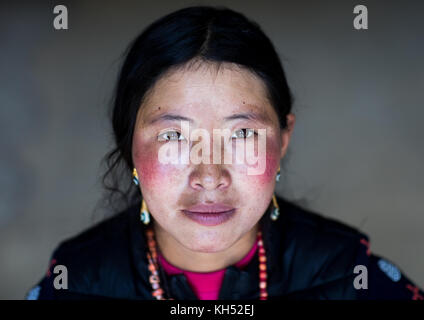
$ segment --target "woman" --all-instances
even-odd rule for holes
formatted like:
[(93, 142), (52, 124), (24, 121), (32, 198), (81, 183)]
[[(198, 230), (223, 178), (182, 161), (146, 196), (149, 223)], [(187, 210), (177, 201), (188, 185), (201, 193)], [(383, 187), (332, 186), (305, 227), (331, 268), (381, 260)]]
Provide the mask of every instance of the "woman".
[[(28, 299), (278, 299), (423, 299), (423, 293), (391, 263), (370, 253), (368, 238), (358, 230), (303, 209), (275, 195), (274, 188), (280, 174), (280, 161), (285, 156), (295, 124), (295, 116), (291, 113), (292, 98), (280, 60), (271, 42), (258, 25), (236, 12), (225, 8), (189, 7), (172, 13), (153, 23), (131, 44), (119, 76), (112, 118), (116, 147), (109, 156), (107, 177), (119, 177), (114, 190), (120, 190), (119, 184), (133, 181), (133, 185), (122, 192), (131, 201), (127, 209), (77, 236), (61, 243), (53, 254), (47, 275), (29, 293)], [(59, 272), (57, 266), (66, 266), (66, 275)]]

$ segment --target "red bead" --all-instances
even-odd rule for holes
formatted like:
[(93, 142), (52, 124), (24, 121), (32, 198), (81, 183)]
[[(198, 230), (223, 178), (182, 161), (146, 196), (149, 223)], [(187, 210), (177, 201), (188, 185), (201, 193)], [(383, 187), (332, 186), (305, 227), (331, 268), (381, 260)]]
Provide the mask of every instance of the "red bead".
[(154, 272), (156, 270), (154, 265), (149, 263), (148, 268), (151, 272)]
[(153, 296), (155, 296), (155, 297), (163, 294), (163, 290), (160, 288), (158, 289), (153, 291)]

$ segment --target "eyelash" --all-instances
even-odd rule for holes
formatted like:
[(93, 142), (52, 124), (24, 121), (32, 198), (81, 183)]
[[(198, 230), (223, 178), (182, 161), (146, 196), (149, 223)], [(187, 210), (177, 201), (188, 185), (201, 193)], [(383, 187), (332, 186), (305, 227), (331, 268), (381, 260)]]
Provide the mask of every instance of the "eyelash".
[(158, 141), (175, 141), (175, 139), (172, 140), (170, 139), (163, 138), (164, 135), (170, 135), (170, 133), (175, 133), (181, 135), (178, 138), (178, 140), (184, 140), (180, 138), (183, 137), (185, 139), (183, 135), (179, 132), (175, 130), (170, 130), (165, 132), (164, 132), (158, 135)]
[[(257, 130), (249, 128), (242, 128), (244, 129), (239, 129), (234, 132), (231, 136), (232, 139), (242, 138), (246, 139), (252, 137), (252, 134), (256, 136), (258, 136), (258, 134)], [(170, 135), (170, 133), (175, 134), (173, 133), (179, 134), (177, 141), (180, 141), (185, 139), (183, 135), (179, 132), (175, 130), (169, 130), (158, 135), (158, 141), (176, 141), (176, 139), (169, 139), (163, 138), (163, 136), (168, 135)], [(242, 131), (243, 133), (243, 137), (237, 137), (237, 132), (239, 132)], [(246, 131), (249, 130), (249, 132)]]
[(247, 136), (245, 136), (249, 134), (247, 133), (243, 133), (244, 139), (250, 138), (253, 135), (252, 134), (258, 136), (256, 135), (258, 135), (257, 130), (250, 128), (242, 128), (244, 129), (239, 129), (234, 132), (231, 137), (232, 138), (234, 138), (234, 136), (236, 133), (236, 132), (244, 130), (249, 130), (249, 131), (251, 134), (251, 135)]

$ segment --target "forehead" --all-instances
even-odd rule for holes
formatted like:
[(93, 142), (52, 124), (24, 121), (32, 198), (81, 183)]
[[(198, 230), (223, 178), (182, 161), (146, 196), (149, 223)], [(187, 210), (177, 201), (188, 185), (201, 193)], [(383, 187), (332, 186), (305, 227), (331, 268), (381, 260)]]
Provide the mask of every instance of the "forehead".
[(142, 119), (146, 121), (163, 113), (176, 111), (194, 118), (201, 117), (225, 117), (234, 113), (249, 112), (259, 113), (271, 120), (276, 120), (276, 114), (268, 100), (266, 88), (262, 80), (249, 71), (234, 64), (222, 64), (219, 69), (216, 65), (204, 63), (195, 67), (173, 70), (159, 79), (147, 95), (140, 110)]

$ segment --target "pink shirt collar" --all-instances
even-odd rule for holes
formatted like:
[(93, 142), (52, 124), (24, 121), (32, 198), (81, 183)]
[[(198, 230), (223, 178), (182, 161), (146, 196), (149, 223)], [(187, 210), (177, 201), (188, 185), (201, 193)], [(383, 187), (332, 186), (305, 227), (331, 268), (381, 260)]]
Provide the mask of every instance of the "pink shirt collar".
[[(171, 264), (158, 252), (158, 260), (168, 275), (184, 274), (186, 277), (189, 284), (197, 296), (201, 300), (217, 300), (222, 283), (225, 271), (225, 269), (205, 273), (199, 272), (194, 272), (183, 270)], [(247, 254), (234, 265), (242, 270), (252, 259), (256, 252), (258, 245), (256, 241)]]

